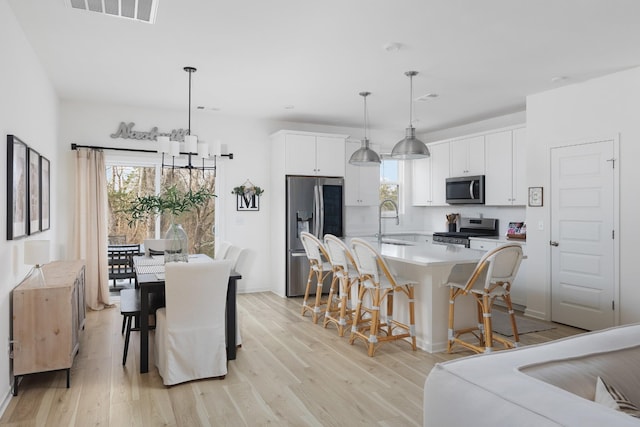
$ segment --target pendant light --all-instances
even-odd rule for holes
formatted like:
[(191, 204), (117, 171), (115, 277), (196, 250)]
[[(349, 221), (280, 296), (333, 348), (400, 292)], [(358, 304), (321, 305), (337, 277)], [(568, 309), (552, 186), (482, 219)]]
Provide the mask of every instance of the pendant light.
[(381, 162), (379, 155), (375, 151), (370, 148), (367, 136), (367, 113), (366, 98), (371, 92), (360, 92), (359, 95), (363, 97), (364, 101), (364, 137), (361, 143), (361, 147), (352, 154), (349, 160), (349, 164), (360, 166), (378, 166)]
[(404, 74), (410, 78), (410, 117), (409, 126), (406, 130), (405, 138), (398, 142), (394, 147), (390, 156), (393, 158), (404, 160), (416, 159), (430, 157), (430, 153), (426, 145), (421, 141), (415, 137), (415, 129), (412, 125), (413, 121), (412, 114), (412, 107), (413, 97), (412, 78), (419, 73), (416, 71), (408, 71)]
[[(183, 141), (184, 152), (181, 152), (179, 140), (171, 140), (169, 134), (160, 135), (156, 137), (159, 146), (159, 150), (162, 154), (162, 169), (166, 168), (175, 169), (201, 170), (204, 176), (204, 170), (213, 170), (215, 175), (217, 164), (217, 157), (222, 156), (233, 159), (233, 153), (225, 154), (219, 153), (219, 143), (214, 148), (214, 152), (210, 153), (210, 147), (208, 143), (203, 141), (199, 141), (197, 136), (191, 134), (191, 112), (192, 90), (192, 74), (198, 70), (194, 67), (186, 66), (182, 69), (188, 73), (188, 120), (186, 132)], [(183, 154), (187, 154), (187, 165), (175, 166), (175, 158)], [(214, 162), (213, 166), (205, 164), (205, 160), (211, 159), (212, 157)], [(172, 163), (165, 163), (165, 155), (171, 156)], [(196, 164), (196, 158), (200, 158), (202, 162), (201, 166)]]

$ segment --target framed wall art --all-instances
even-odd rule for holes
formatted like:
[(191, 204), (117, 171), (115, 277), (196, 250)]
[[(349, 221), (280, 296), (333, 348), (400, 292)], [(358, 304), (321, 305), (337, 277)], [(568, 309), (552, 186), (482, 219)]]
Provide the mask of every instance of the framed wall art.
[(28, 234), (34, 234), (40, 232), (40, 210), (41, 206), (40, 189), (40, 156), (38, 152), (32, 148), (28, 148), (28, 196), (29, 201), (28, 208)]
[(41, 182), (40, 189), (41, 204), (40, 221), (40, 231), (47, 231), (50, 227), (50, 163), (48, 159), (41, 155), (40, 162), (40, 178)]
[(543, 187), (529, 187), (529, 189), (528, 206), (533, 207), (539, 207), (543, 206)]
[(28, 188), (27, 184), (28, 176), (28, 146), (14, 135), (7, 135), (7, 239), (10, 240), (18, 239), (26, 236), (28, 232)]

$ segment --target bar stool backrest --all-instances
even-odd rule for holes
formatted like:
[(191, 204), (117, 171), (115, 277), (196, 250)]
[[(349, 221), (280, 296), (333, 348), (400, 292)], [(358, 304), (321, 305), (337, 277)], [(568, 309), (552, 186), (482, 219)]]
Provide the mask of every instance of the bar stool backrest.
[(304, 247), (305, 251), (310, 263), (312, 269), (316, 271), (322, 271), (323, 267), (323, 261), (322, 257), (324, 256), (326, 260), (329, 260), (330, 258), (325, 249), (321, 241), (310, 233), (306, 232), (302, 232), (300, 237)]
[(330, 258), (330, 262), (334, 268), (339, 267), (344, 271), (348, 271), (350, 264), (357, 269), (357, 267), (353, 256), (347, 245), (341, 240), (335, 236), (327, 233), (324, 237), (325, 244), (325, 248), (327, 251)]
[(478, 263), (473, 273), (467, 282), (466, 289), (479, 288), (489, 289), (492, 284), (501, 283), (513, 283), (523, 257), (522, 247), (518, 244), (512, 243), (507, 243), (496, 248), (486, 253)]
[(379, 286), (381, 281), (380, 270), (389, 278), (392, 279), (386, 264), (379, 253), (371, 244), (364, 240), (359, 238), (355, 238), (351, 240), (355, 261), (359, 272), (362, 277), (372, 281), (374, 285)]

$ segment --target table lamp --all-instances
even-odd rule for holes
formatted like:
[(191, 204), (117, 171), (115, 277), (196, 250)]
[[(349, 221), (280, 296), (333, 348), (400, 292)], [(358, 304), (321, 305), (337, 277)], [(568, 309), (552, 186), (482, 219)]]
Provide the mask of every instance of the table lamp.
[(42, 265), (48, 263), (50, 260), (50, 240), (27, 240), (24, 244), (24, 264), (33, 265), (33, 267), (27, 276), (27, 277), (34, 276), (41, 286), (45, 286), (45, 279), (42, 270)]

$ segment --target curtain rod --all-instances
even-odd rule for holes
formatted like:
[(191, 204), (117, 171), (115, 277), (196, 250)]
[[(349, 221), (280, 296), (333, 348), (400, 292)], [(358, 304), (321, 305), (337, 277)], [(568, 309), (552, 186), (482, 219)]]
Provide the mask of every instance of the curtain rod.
[[(84, 148), (104, 150), (125, 151), (130, 152), (153, 153), (159, 153), (155, 150), (139, 149), (126, 148), (112, 147), (97, 146), (89, 145), (82, 145), (71, 143), (71, 150), (76, 150), (80, 148)], [(228, 157), (229, 159), (233, 159), (233, 152), (228, 154), (219, 154), (219, 156), (224, 157)], [(182, 154), (190, 154), (188, 153), (179, 153)]]
[(81, 145), (73, 143), (71, 145), (71, 150), (76, 150), (80, 148), (98, 149), (103, 150), (125, 151), (130, 152), (138, 152), (153, 153), (157, 153), (157, 150), (137, 149), (128, 148), (108, 147), (99, 146), (85, 145)]

